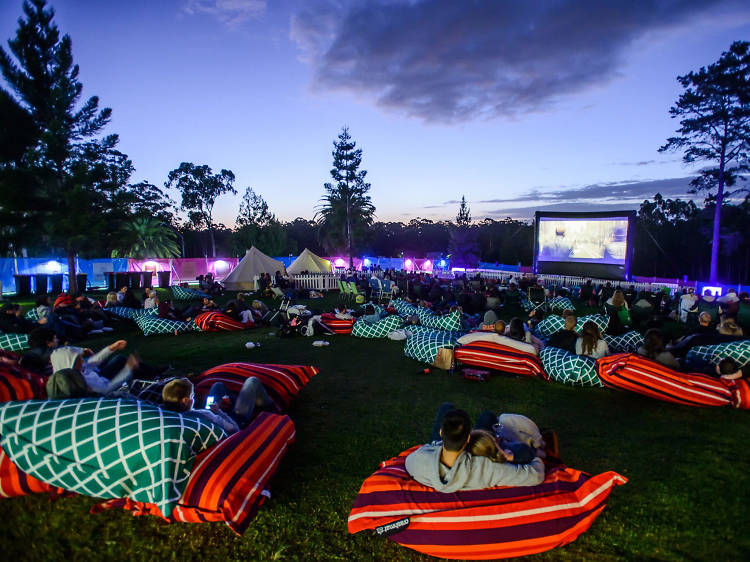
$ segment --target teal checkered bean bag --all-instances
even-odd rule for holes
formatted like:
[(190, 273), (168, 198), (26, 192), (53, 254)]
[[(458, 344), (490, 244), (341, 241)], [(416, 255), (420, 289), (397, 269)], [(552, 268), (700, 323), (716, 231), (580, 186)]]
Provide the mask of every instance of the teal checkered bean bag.
[(750, 364), (750, 340), (742, 340), (740, 341), (730, 342), (706, 346), (696, 346), (689, 350), (686, 356), (686, 360), (702, 359), (716, 366), (722, 358), (729, 357), (735, 360), (740, 367)]
[(619, 336), (613, 336), (606, 334), (602, 334), (602, 337), (608, 345), (609, 351), (611, 353), (635, 353), (639, 347), (643, 346), (644, 340), (643, 335), (636, 331), (630, 331)]
[(10, 334), (0, 333), (0, 350), (7, 351), (20, 351), (29, 349), (28, 334), (24, 334), (8, 333)]
[(64, 400), (33, 400), (0, 404), (0, 431), (3, 449), (10, 459), (20, 470), (42, 481), (67, 490), (94, 497), (105, 498), (127, 497), (133, 500), (156, 504), (165, 516), (169, 517), (184, 491), (196, 455), (226, 437), (226, 433), (220, 428), (192, 413), (181, 414), (167, 411), (146, 403), (132, 400), (83, 398)]
[[(444, 330), (439, 330), (420, 325), (405, 325), (404, 329), (409, 337)], [(460, 331), (453, 331), (447, 332), (456, 335), (457, 338), (468, 332), (462, 330)]]
[(600, 332), (604, 332), (608, 325), (609, 321), (609, 317), (604, 315), (598, 314), (594, 314), (588, 315), (582, 317), (578, 317), (576, 328), (577, 333), (581, 333), (584, 322), (590, 321), (594, 322), (599, 328)]
[(352, 335), (356, 337), (369, 338), (383, 338), (387, 337), (389, 333), (403, 327), (403, 321), (399, 315), (392, 315), (386, 317), (375, 323), (368, 323), (361, 319), (357, 320), (354, 324), (352, 330)]
[(210, 295), (206, 293), (201, 291), (183, 287), (177, 286), (170, 286), (170, 290), (171, 290), (174, 301), (190, 301), (199, 298), (201, 299), (205, 297), (210, 298)]
[(25, 315), (25, 319), (36, 322), (39, 318), (38, 312), (36, 307), (32, 307)]
[(405, 316), (417, 314), (417, 307), (412, 304), (407, 302), (402, 299), (394, 299), (390, 302), (390, 306), (396, 309), (397, 313), (402, 316)]
[(547, 347), (540, 352), (540, 359), (545, 371), (553, 381), (575, 386), (603, 386), (597, 372), (596, 361), (591, 358), (573, 354), (565, 350), (553, 347)]
[(425, 319), (420, 318), (422, 325), (428, 328), (450, 331), (459, 331), (461, 328), (461, 313), (457, 310), (446, 315), (437, 315), (433, 314), (424, 318)]
[(461, 333), (438, 330), (432, 330), (423, 332), (419, 334), (413, 335), (407, 339), (404, 349), (404, 353), (406, 356), (424, 363), (432, 364), (434, 361), (440, 348), (449, 348), (453, 349), (457, 344), (457, 340)]
[(562, 317), (554, 315), (550, 315), (536, 325), (536, 334), (545, 339), (550, 337), (551, 335), (564, 328), (565, 321)]
[(368, 305), (373, 307), (376, 313), (380, 314), (384, 314), (383, 313), (385, 309), (381, 306), (377, 304), (370, 302), (371, 303), (367, 303), (360, 306), (360, 311), (364, 313), (365, 309)]
[(549, 305), (552, 312), (556, 312), (560, 313), (567, 309), (575, 310), (575, 306), (569, 298), (565, 297), (556, 296), (549, 301)]
[(133, 320), (139, 317), (149, 315), (154, 316), (158, 314), (158, 308), (154, 307), (147, 309), (142, 308), (138, 309), (127, 307), (118, 306), (114, 307), (108, 307), (104, 309), (105, 311), (121, 318)]
[(417, 306), (419, 307), (415, 307), (415, 312), (416, 316), (420, 319), (420, 322), (424, 325), (426, 320), (437, 315), (432, 310), (421, 306)]
[(134, 320), (145, 336), (156, 334), (166, 334), (183, 333), (195, 331), (201, 331), (198, 326), (191, 322), (184, 322), (160, 318), (154, 315), (142, 315), (135, 318)]

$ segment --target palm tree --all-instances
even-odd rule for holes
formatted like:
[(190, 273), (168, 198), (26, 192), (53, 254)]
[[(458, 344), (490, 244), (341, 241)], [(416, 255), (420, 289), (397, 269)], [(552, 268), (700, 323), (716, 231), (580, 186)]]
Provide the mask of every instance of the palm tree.
[(140, 216), (127, 223), (119, 231), (119, 246), (112, 251), (112, 257), (129, 257), (139, 259), (151, 257), (164, 258), (172, 258), (181, 256), (176, 233), (163, 223), (152, 217)]

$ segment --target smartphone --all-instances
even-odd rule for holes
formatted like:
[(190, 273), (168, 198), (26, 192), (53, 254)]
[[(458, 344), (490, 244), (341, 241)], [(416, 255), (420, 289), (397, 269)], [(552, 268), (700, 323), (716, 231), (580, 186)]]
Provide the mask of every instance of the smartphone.
[(209, 409), (212, 404), (214, 403), (215, 399), (215, 397), (213, 396), (208, 396), (206, 400), (206, 402), (205, 409)]

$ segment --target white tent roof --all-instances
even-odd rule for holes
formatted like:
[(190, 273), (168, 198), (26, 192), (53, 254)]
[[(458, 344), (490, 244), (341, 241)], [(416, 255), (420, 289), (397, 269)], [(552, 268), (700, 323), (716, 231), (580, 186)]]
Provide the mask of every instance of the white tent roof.
[(276, 271), (284, 272), (285, 268), (282, 262), (274, 259), (268, 256), (253, 246), (246, 253), (235, 268), (227, 275), (223, 281), (225, 288), (229, 290), (255, 290), (254, 278), (262, 273), (268, 273), (273, 276)]
[(311, 273), (331, 273), (331, 262), (318, 256), (306, 248), (294, 261), (287, 269), (288, 273), (293, 274), (298, 274), (304, 271)]

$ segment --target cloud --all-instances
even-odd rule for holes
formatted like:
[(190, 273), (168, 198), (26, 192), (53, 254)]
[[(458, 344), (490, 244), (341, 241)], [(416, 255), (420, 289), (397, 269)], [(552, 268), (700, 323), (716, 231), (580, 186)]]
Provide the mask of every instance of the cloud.
[(184, 0), (183, 11), (190, 15), (203, 14), (209, 14), (228, 26), (233, 27), (242, 24), (250, 19), (258, 17), (264, 14), (266, 10), (266, 0)]
[(469, 2), (450, 0), (405, 0), (357, 1), (333, 0), (305, 4), (292, 18), (290, 35), (300, 49), (300, 58), (313, 66), (315, 87), (351, 92), (373, 98), (377, 104), (427, 121), (458, 122), (479, 118), (510, 117), (547, 109), (567, 96), (609, 81), (618, 74), (632, 44), (645, 35), (695, 21), (721, 4), (741, 9), (743, 3), (737, 0), (568, 0), (525, 2), (514, 0), (476, 0)]

